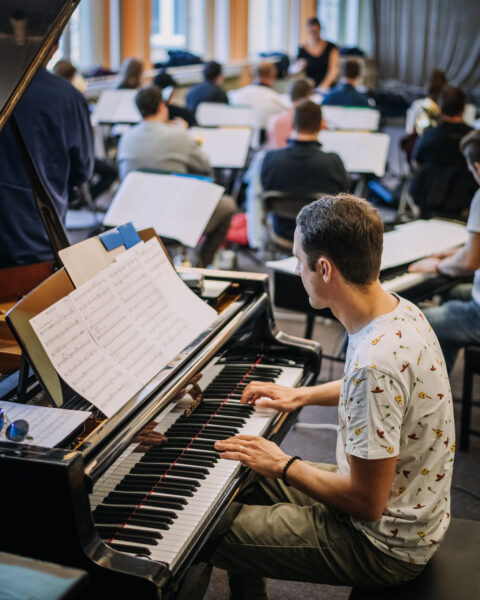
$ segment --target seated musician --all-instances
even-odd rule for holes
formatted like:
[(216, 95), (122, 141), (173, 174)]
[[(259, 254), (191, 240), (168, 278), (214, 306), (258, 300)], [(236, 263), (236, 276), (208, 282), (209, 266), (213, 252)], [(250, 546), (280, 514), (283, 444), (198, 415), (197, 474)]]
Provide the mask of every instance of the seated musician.
[[(135, 98), (137, 106), (143, 120), (123, 135), (119, 144), (117, 157), (121, 179), (134, 170), (147, 169), (179, 173), (193, 173), (207, 175), (212, 175), (213, 171), (206, 156), (198, 144), (185, 130), (181, 125), (169, 123), (168, 109), (162, 97), (161, 89), (153, 85), (140, 89)], [(215, 253), (222, 243), (229, 228), (231, 219), (236, 210), (236, 204), (230, 196), (222, 196), (204, 232), (204, 239), (197, 251), (195, 261), (197, 267), (206, 267), (211, 263)]]
[(415, 175), (410, 191), (415, 202), (420, 206), (422, 218), (428, 218), (436, 214), (455, 217), (460, 217), (462, 212), (469, 207), (473, 195), (476, 189), (476, 183), (467, 168), (459, 146), (460, 140), (473, 129), (463, 121), (465, 105), (465, 95), (461, 89), (446, 85), (438, 98), (441, 111), (441, 121), (438, 126), (429, 128), (416, 140), (412, 154), (412, 165), (419, 170)]
[(275, 443), (259, 437), (240, 435), (215, 443), (223, 458), (242, 462), (258, 474), (251, 485), (245, 489), (238, 502), (231, 503), (217, 529), (209, 549), (210, 563), (229, 571), (233, 598), (267, 598), (264, 577), (350, 586), (383, 587), (403, 583), (417, 576), (442, 542), (450, 517), (450, 488), (454, 451), (454, 427), (450, 388), (443, 356), (435, 335), (419, 308), (399, 296), (385, 292), (378, 281), (384, 232), (380, 216), (370, 204), (351, 195), (325, 196), (303, 208), (298, 217), (293, 251), (298, 261), (297, 269), (314, 308), (329, 307), (349, 332), (349, 343), (343, 379), (312, 387), (289, 389), (273, 383), (252, 382), (245, 388), (241, 401), (286, 412), (308, 405), (338, 405), (339, 425), (336, 465), (312, 464), (284, 453)]
[(350, 107), (371, 107), (367, 96), (356, 89), (356, 84), (360, 75), (360, 63), (354, 58), (349, 58), (342, 64), (342, 82), (326, 95), (322, 101), (323, 105)]
[[(446, 360), (447, 369), (451, 371), (460, 348), (470, 344), (480, 344), (480, 190), (477, 190), (471, 204), (467, 228), (470, 235), (465, 246), (446, 254), (435, 255), (412, 264), (409, 270), (419, 272), (438, 272), (453, 278), (474, 273), (474, 284), (458, 284), (449, 291), (441, 306), (428, 308), (424, 311), (439, 340)], [(473, 131), (461, 140), (460, 146), (468, 166), (478, 185), (480, 185), (480, 131)]]

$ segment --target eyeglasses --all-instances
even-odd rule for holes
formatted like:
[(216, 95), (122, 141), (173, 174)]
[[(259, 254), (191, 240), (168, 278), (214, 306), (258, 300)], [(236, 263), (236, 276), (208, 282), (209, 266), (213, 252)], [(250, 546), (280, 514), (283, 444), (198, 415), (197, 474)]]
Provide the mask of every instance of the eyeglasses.
[(6, 409), (0, 408), (0, 433), (3, 433), (4, 427), (5, 429), (4, 434), (7, 439), (14, 442), (21, 442), (28, 438), (30, 440), (34, 438), (27, 435), (29, 430), (29, 425), (27, 421), (23, 419), (19, 419), (12, 421), (9, 420), (5, 410)]

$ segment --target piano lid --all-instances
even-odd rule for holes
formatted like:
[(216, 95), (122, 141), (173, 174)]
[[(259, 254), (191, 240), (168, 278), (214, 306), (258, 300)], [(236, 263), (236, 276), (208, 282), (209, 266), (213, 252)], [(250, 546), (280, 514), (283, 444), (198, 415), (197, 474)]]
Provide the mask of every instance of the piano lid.
[(0, 5), (0, 130), (4, 126), (15, 106), (33, 77), (44, 61), (52, 47), (57, 40), (80, 0), (1, 0)]

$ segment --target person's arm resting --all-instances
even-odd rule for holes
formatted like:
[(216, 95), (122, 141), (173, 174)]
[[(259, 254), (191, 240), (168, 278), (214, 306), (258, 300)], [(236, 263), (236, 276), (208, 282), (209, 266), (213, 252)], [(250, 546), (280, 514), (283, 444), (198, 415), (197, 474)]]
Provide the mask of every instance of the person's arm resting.
[(467, 243), (462, 247), (446, 255), (441, 255), (431, 256), (411, 264), (409, 268), (409, 272), (433, 272), (437, 271), (444, 275), (451, 277), (458, 277), (471, 274), (480, 267), (480, 233), (470, 233)]

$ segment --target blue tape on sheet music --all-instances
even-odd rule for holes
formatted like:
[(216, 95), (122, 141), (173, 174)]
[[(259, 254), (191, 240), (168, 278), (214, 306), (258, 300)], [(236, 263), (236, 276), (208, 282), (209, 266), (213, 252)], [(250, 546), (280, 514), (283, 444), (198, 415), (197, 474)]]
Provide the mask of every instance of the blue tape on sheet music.
[(135, 228), (131, 222), (125, 224), (120, 226), (117, 228), (123, 240), (124, 244), (127, 250), (132, 247), (142, 241), (138, 234)]
[(209, 176), (198, 175), (194, 174), (176, 173), (171, 173), (172, 176), (179, 177), (191, 178), (205, 181), (209, 182), (213, 182), (213, 178)]
[(107, 251), (110, 251), (118, 247), (123, 245), (124, 243), (123, 239), (119, 231), (115, 228), (99, 235), (100, 239)]

